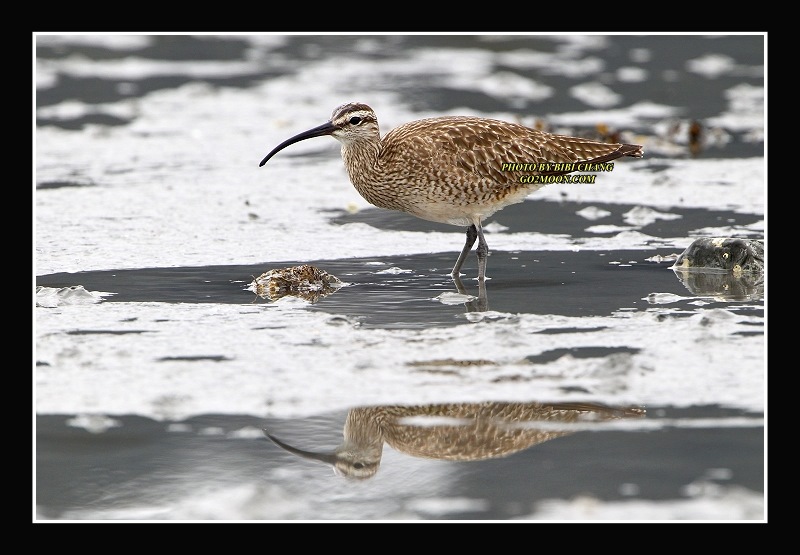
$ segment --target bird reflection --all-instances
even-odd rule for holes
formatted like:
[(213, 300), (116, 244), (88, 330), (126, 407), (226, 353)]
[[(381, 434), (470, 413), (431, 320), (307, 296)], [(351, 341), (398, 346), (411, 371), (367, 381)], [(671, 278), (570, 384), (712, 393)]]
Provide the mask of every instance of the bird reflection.
[[(480, 279), (478, 282), (478, 297), (468, 301), (465, 304), (467, 312), (485, 312), (489, 310), (487, 293), (485, 281)], [(453, 276), (452, 278), (459, 294), (471, 296), (467, 291), (461, 279), (457, 276)]]
[(396, 450), (416, 457), (452, 461), (474, 461), (504, 457), (533, 446), (574, 432), (554, 429), (553, 424), (557, 424), (639, 417), (646, 413), (642, 407), (617, 408), (587, 403), (514, 403), (484, 402), (477, 403), (363, 407), (351, 409), (348, 413), (343, 432), (344, 441), (332, 452), (324, 453), (301, 450), (286, 443), (264, 430), (265, 435), (279, 447), (302, 458), (320, 461), (332, 466), (337, 475), (357, 479), (371, 478), (377, 473), (381, 461), (384, 442)]

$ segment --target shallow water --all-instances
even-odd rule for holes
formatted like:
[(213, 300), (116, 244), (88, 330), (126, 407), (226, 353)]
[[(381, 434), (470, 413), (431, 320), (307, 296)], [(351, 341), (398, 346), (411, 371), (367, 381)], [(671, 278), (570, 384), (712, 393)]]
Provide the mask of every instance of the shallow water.
[[(764, 105), (764, 36), (572, 36), (42, 36), (37, 37), (35, 244), (36, 469), (34, 520), (766, 520), (765, 428), (766, 326), (764, 289), (699, 291), (669, 267), (697, 235), (765, 238)], [(592, 186), (551, 185), (495, 215), (486, 226), (490, 255), (485, 298), (479, 296), (474, 252), (462, 270), (462, 292), (448, 275), (464, 241), (463, 230), (369, 207), (348, 183), (334, 140), (319, 139), (292, 146), (261, 169), (256, 165), (276, 143), (324, 121), (336, 104), (362, 100), (376, 108), (383, 132), (406, 120), (448, 113), (478, 114), (532, 124), (537, 118), (556, 130), (588, 135), (601, 122), (645, 146), (645, 159), (621, 161)], [(270, 442), (263, 430), (300, 450), (330, 453), (342, 442), (347, 415), (398, 405), (410, 413), (442, 407), (523, 407), (538, 404), (643, 409), (638, 418), (486, 421), (496, 431), (484, 437), (468, 426), (435, 427), (441, 421), (403, 421), (430, 453), (425, 458), (406, 450), (386, 426), (380, 468), (372, 478), (354, 481)], [(262, 299), (249, 284), (266, 270), (313, 263), (347, 284), (313, 303), (298, 298)], [(507, 427), (564, 433), (502, 456), (466, 461), (444, 461), (436, 443), (489, 446)], [(703, 140), (693, 148), (686, 130), (693, 119), (702, 122)]]

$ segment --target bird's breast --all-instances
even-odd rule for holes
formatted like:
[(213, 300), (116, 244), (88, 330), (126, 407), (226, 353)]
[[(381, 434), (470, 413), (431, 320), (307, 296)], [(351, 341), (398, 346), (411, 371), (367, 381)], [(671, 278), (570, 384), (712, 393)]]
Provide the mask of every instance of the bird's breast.
[(380, 208), (402, 211), (429, 221), (465, 226), (480, 222), (506, 206), (520, 202), (537, 187), (519, 183), (503, 183), (484, 175), (479, 175), (451, 163), (444, 157), (439, 158), (442, 164), (431, 163), (432, 157), (422, 161), (406, 156), (389, 156), (385, 155), (373, 156), (371, 152), (359, 152), (352, 149), (343, 149), (343, 157), (351, 182), (361, 196), (371, 204)]
[(351, 181), (361, 196), (371, 204), (381, 208), (401, 211), (428, 221), (461, 226), (467, 226), (481, 222), (506, 206), (523, 201), (531, 192), (530, 188), (522, 186), (498, 187), (492, 184), (482, 184), (479, 180), (457, 184), (451, 182), (432, 179), (393, 179), (387, 178), (382, 181), (364, 181), (351, 175)]

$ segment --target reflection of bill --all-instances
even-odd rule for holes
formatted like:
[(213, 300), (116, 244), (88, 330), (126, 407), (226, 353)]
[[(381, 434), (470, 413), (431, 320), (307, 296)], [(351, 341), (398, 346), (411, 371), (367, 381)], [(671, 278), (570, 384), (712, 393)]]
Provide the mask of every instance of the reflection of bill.
[(337, 475), (360, 479), (370, 478), (376, 474), (380, 465), (384, 441), (396, 450), (417, 457), (453, 461), (472, 461), (503, 457), (549, 440), (574, 432), (554, 429), (553, 424), (567, 424), (644, 416), (645, 410), (639, 407), (616, 408), (586, 403), (486, 403), (442, 404), (419, 406), (386, 406), (354, 408), (349, 411), (343, 431), (344, 442), (331, 453), (320, 453), (298, 449), (276, 438), (265, 430), (267, 437), (284, 450), (304, 458), (323, 462), (331, 465)]
[(694, 241), (677, 259), (672, 268), (676, 275), (688, 290), (696, 295), (717, 297), (723, 300), (756, 300), (762, 298), (764, 293), (764, 271), (765, 265), (764, 246), (762, 241), (736, 238), (701, 238)]

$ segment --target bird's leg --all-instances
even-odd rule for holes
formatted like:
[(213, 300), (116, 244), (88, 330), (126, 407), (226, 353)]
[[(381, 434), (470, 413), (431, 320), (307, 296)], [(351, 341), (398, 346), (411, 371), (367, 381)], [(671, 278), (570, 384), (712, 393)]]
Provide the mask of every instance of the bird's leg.
[(478, 237), (478, 246), (476, 249), (476, 253), (478, 258), (479, 268), (478, 278), (479, 282), (484, 282), (486, 275), (487, 257), (489, 252), (488, 245), (485, 239), (480, 222), (479, 222), (471, 227), (476, 229)]
[(460, 269), (469, 253), (479, 234), (475, 225), (472, 225), (466, 229), (466, 242), (451, 273), (451, 276), (458, 277), (460, 273)]

